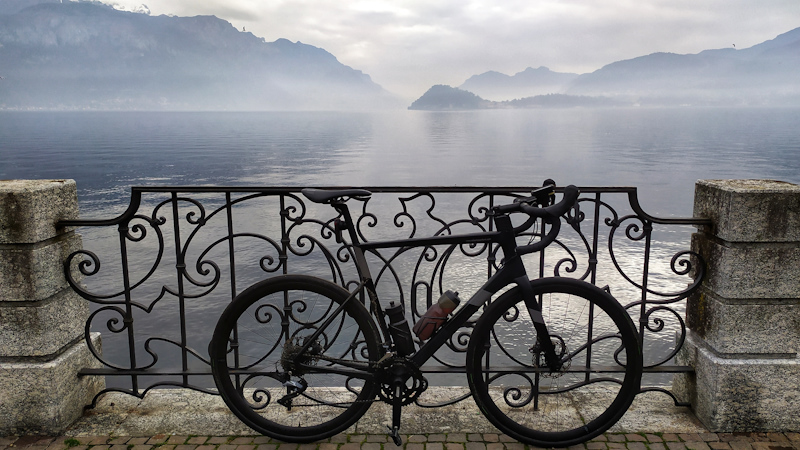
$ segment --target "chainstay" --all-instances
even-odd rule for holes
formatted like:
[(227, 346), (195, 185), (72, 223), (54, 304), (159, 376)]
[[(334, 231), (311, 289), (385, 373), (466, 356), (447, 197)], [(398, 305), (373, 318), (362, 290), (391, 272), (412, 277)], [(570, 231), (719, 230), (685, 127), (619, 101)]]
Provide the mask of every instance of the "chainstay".
[[(394, 358), (382, 358), (380, 361), (363, 363), (355, 361), (332, 357), (324, 355), (315, 355), (314, 359), (342, 365), (342, 366), (359, 370), (363, 370), (376, 376), (380, 368), (388, 361), (390, 361)], [(325, 405), (337, 407), (340, 406), (345, 407), (348, 405), (366, 403), (373, 403), (384, 400), (378, 393), (374, 398), (367, 400), (357, 400), (350, 402), (344, 402), (340, 403), (328, 402), (317, 400), (305, 393), (300, 394), (300, 396), (309, 400), (315, 401), (317, 403), (304, 405), (292, 405), (292, 407), (313, 406)], [(376, 377), (375, 383), (384, 384)], [(321, 374), (326, 371), (320, 370), (316, 365)]]

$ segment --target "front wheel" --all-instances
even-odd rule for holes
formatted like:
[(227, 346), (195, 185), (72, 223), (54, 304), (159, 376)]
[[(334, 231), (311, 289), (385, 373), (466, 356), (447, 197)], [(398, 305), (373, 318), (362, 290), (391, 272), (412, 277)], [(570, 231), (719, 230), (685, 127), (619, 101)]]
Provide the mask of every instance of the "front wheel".
[(557, 355), (561, 361), (557, 370), (551, 369), (547, 364), (520, 289), (515, 288), (503, 294), (488, 307), (477, 323), (470, 339), (467, 359), (469, 384), (475, 401), (487, 419), (503, 432), (520, 441), (541, 447), (564, 447), (583, 442), (606, 431), (624, 414), (639, 391), (642, 371), (642, 358), (635, 328), (629, 316), (610, 294), (586, 282), (564, 278), (548, 278), (532, 281), (531, 285)]
[(365, 306), (356, 298), (348, 299), (349, 293), (339, 286), (321, 279), (305, 276), (281, 276), (255, 284), (238, 295), (221, 316), (215, 329), (209, 350), (214, 379), (222, 398), (239, 419), (258, 432), (284, 441), (295, 442), (311, 442), (332, 436), (351, 426), (365, 413), (377, 395), (378, 385), (370, 373), (370, 363), (379, 360), (379, 340), (376, 328)]

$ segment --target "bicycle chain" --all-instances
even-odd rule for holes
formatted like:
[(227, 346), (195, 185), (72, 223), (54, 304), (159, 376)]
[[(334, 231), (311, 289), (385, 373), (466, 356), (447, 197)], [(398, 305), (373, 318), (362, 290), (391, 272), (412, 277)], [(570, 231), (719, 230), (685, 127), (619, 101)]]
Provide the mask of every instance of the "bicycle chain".
[[(384, 372), (388, 374), (391, 367), (401, 363), (405, 368), (411, 372), (411, 379), (415, 380), (414, 387), (404, 393), (403, 407), (412, 403), (428, 388), (428, 383), (417, 366), (407, 358), (403, 357), (390, 355), (376, 362), (362, 363), (358, 363), (365, 365), (364, 370), (374, 369), (380, 385), (378, 392), (378, 398), (366, 400), (357, 400), (346, 404), (361, 403), (373, 403), (379, 401), (391, 403), (393, 395), (389, 383), (381, 382), (379, 373)], [(342, 359), (323, 355), (314, 355), (314, 362), (319, 361), (326, 361), (334, 363), (341, 363)], [(347, 366), (352, 366), (355, 361), (347, 360)]]

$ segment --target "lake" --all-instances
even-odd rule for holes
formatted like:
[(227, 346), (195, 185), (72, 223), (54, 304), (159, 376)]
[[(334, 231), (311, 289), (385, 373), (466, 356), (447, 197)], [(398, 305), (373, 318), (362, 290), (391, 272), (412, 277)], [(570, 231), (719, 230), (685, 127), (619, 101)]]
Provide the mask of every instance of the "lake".
[(78, 112), (0, 112), (0, 179), (41, 178), (71, 178), (77, 180), (82, 217), (108, 217), (124, 208), (131, 185), (257, 185), (282, 186), (326, 185), (475, 186), (538, 185), (546, 178), (580, 186), (637, 186), (644, 208), (651, 214), (666, 216), (692, 216), (693, 185), (697, 179), (738, 178), (765, 178), (800, 183), (800, 109), (762, 108), (621, 108), (613, 109), (509, 110), (454, 112), (399, 111), (372, 113), (314, 112), (266, 113)]
[[(549, 177), (561, 185), (596, 186), (637, 186), (641, 204), (649, 214), (664, 217), (691, 217), (694, 186), (697, 179), (751, 178), (800, 182), (800, 109), (758, 108), (614, 108), (608, 109), (503, 110), (459, 112), (398, 111), (370, 113), (314, 112), (266, 113), (80, 112), (0, 112), (0, 179), (69, 178), (76, 179), (82, 218), (108, 219), (126, 210), (132, 185), (335, 186), (536, 186)], [(192, 328), (199, 333), (194, 348), (205, 350), (208, 333), (221, 309), (218, 301), (204, 322)], [(691, 226), (667, 238), (661, 256), (668, 257), (687, 246)], [(82, 227), (85, 244), (104, 247), (116, 241), (107, 235)], [(124, 348), (118, 351), (104, 333), (104, 354), (111, 358), (126, 358)], [(163, 325), (146, 322), (136, 329), (158, 335)], [(654, 281), (662, 275), (653, 269)], [(158, 291), (159, 278), (152, 289)]]

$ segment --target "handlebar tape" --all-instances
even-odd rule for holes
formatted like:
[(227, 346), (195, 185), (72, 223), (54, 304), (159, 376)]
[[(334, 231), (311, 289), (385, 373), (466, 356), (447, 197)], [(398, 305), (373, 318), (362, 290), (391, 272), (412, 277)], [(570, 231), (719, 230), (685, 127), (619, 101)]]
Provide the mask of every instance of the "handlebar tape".
[(536, 207), (522, 203), (519, 204), (521, 210), (533, 217), (545, 217), (552, 218), (561, 216), (569, 210), (574, 204), (580, 193), (579, 189), (573, 185), (569, 185), (564, 188), (563, 197), (561, 201), (553, 205), (545, 207)]
[(569, 185), (564, 190), (564, 195), (561, 201), (554, 205), (542, 208), (532, 206), (525, 204), (521, 204), (521, 209), (533, 218), (540, 217), (545, 222), (550, 223), (550, 230), (546, 234), (542, 236), (540, 241), (532, 244), (517, 247), (516, 251), (518, 255), (522, 255), (537, 252), (542, 250), (555, 240), (559, 233), (561, 226), (560, 216), (566, 213), (575, 204), (580, 192), (578, 188), (573, 185)]

